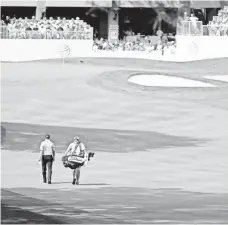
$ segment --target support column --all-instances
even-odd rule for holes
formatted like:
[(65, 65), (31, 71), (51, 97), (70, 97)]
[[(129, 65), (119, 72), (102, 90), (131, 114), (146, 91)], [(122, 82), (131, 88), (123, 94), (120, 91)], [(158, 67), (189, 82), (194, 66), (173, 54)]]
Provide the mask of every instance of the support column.
[(189, 15), (190, 17), (191, 6), (190, 1), (181, 1), (181, 5), (178, 9), (178, 13), (177, 26), (176, 33), (179, 34), (183, 32), (183, 26), (182, 28), (183, 23), (182, 23), (184, 19), (186, 13), (188, 17)]
[(105, 39), (108, 38), (108, 14), (106, 12), (102, 11), (100, 11), (100, 18), (99, 31), (99, 35), (100, 37)]
[(203, 15), (206, 21), (207, 16), (206, 9), (206, 8), (204, 8), (202, 9)]
[(190, 1), (181, 1), (182, 6), (179, 8), (178, 9), (178, 19), (184, 19), (184, 15), (186, 12), (188, 16), (190, 16), (191, 6)]
[(113, 7), (109, 9), (108, 14), (108, 39), (111, 40), (118, 40), (119, 36), (119, 10), (115, 8), (114, 9)]
[(216, 9), (208, 9), (207, 18), (208, 21), (212, 21), (213, 20), (213, 16), (217, 16), (217, 12)]
[(46, 0), (37, 0), (36, 15), (36, 19), (38, 20), (42, 18), (43, 13), (46, 13)]

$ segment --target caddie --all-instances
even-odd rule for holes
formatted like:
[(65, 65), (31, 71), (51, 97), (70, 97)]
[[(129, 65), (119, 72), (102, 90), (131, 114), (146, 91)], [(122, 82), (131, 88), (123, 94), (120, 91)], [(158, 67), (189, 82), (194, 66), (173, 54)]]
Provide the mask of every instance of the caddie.
[[(86, 150), (84, 143), (81, 142), (79, 137), (77, 136), (73, 138), (73, 142), (69, 145), (65, 153), (65, 156), (75, 156), (83, 158), (85, 158)], [(80, 169), (83, 164), (84, 166), (84, 163), (80, 164), (81, 163), (75, 163), (75, 168), (73, 170), (73, 180), (72, 184), (75, 185), (75, 184), (79, 185), (80, 173)]]

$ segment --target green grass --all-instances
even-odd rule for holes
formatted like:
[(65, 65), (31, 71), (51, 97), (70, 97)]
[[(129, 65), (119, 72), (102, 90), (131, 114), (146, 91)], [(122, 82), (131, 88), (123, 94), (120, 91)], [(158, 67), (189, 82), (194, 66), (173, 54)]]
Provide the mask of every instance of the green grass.
[[(46, 216), (45, 224), (53, 221), (71, 223), (82, 222), (78, 209), (90, 212), (83, 221), (89, 223), (95, 222), (102, 223), (156, 223), (166, 220), (173, 224), (184, 223), (227, 223), (227, 164), (228, 134), (224, 131), (227, 126), (228, 94), (227, 83), (207, 80), (203, 76), (228, 74), (228, 59), (222, 59), (182, 63), (170, 63), (154, 61), (127, 59), (71, 59), (63, 66), (56, 60), (22, 63), (2, 63), (2, 96), (1, 103), (2, 121), (1, 128), (2, 152), (2, 189), (11, 189), (12, 193), (3, 192), (3, 222), (31, 221), (28, 215), (32, 212), (36, 223), (43, 222)], [(83, 170), (81, 184), (76, 190), (71, 184), (71, 171), (64, 168), (60, 159), (63, 152), (74, 135), (79, 135), (86, 144), (96, 155)], [(152, 75), (160, 73), (214, 83), (217, 88), (145, 88), (127, 83), (128, 76), (146, 72)], [(53, 175), (53, 186), (42, 185), (40, 177), (40, 168), (37, 163), (39, 143), (46, 133), (50, 133), (57, 147), (57, 155)], [(48, 201), (37, 206), (34, 197), (38, 200)], [(44, 206), (51, 208), (45, 215)], [(59, 214), (64, 214), (60, 219)]]

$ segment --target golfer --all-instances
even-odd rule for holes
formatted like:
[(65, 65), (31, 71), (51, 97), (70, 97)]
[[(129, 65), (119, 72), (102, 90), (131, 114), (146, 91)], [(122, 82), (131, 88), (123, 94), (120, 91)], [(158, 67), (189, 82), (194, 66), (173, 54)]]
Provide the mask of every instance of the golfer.
[(43, 182), (45, 183), (47, 182), (46, 171), (48, 167), (48, 184), (51, 184), (52, 172), (52, 165), (55, 159), (55, 151), (53, 142), (50, 141), (50, 135), (48, 134), (46, 135), (45, 136), (45, 140), (41, 143), (40, 147), (40, 151), (39, 162), (42, 161), (42, 168)]

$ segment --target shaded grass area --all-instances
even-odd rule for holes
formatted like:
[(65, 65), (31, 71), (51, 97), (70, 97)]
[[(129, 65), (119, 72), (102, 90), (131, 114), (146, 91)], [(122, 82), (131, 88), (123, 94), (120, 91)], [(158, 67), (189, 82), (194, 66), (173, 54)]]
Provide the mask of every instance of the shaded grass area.
[(36, 195), (32, 198), (10, 191), (4, 189), (1, 191), (2, 196), (2, 200), (1, 209), (2, 213), (1, 222), (6, 224), (10, 223), (17, 224), (36, 223), (41, 224), (46, 224), (63, 223), (64, 221), (54, 219), (48, 216), (43, 215), (39, 213), (30, 211), (26, 209), (22, 209), (21, 207), (33, 208), (36, 207), (44, 208), (44, 209), (48, 207), (50, 208), (59, 204), (51, 204), (43, 200), (39, 200), (35, 198)]
[(1, 222), (3, 224), (57, 224), (64, 223), (64, 221), (53, 219), (51, 217), (36, 213), (32, 212), (28, 210), (24, 210), (16, 207), (12, 207), (8, 205), (2, 204), (1, 207), (1, 215), (2, 213)]
[[(83, 222), (79, 219), (72, 222), (70, 219), (64, 218), (60, 218), (64, 213), (69, 212), (69, 208), (67, 211), (66, 207), (53, 201), (51, 202), (46, 201), (47, 198), (44, 197), (44, 201), (36, 198), (39, 194), (39, 190), (35, 190), (34, 198), (29, 197), (18, 193), (3, 189), (2, 191), (3, 201), (2, 199), (1, 209), (2, 215), (1, 222), (7, 224), (26, 224), (30, 223), (35, 224), (56, 224), (69, 223), (70, 220), (72, 224), (73, 223), (79, 223)], [(70, 212), (76, 215), (87, 213), (86, 211), (80, 210), (71, 209)], [(51, 214), (49, 216), (44, 214)]]
[(1, 124), (1, 144), (3, 144), (6, 136), (6, 130)]
[(145, 151), (157, 149), (177, 147), (181, 147), (196, 146), (206, 141), (206, 140), (197, 139), (167, 135), (162, 133), (145, 131), (134, 131), (95, 129), (81, 128), (67, 127), (51, 126), (27, 124), (13, 123), (2, 122), (2, 128), (6, 131), (2, 135), (3, 150), (22, 150), (37, 151), (40, 143), (43, 140), (46, 133), (50, 133), (53, 141), (55, 142), (57, 151), (65, 151), (66, 147), (72, 140), (73, 136), (77, 135), (81, 137), (82, 141), (93, 151), (113, 152), (118, 152), (122, 153), (138, 151)]
[[(53, 199), (53, 194), (56, 193), (56, 190), (45, 190), (33, 189), (33, 197), (29, 197), (23, 194), (20, 194), (16, 192), (4, 189), (2, 191), (2, 196), (1, 213), (2, 211), (1, 223), (8, 224), (26, 224), (30, 223), (35, 224), (69, 224), (102, 223), (114, 223), (119, 220), (102, 216), (91, 215), (85, 210), (81, 210), (79, 205), (77, 201), (71, 201), (76, 199), (70, 197), (70, 195), (66, 196), (65, 192), (58, 192), (58, 194), (66, 200), (61, 203), (57, 203), (59, 196), (57, 196)], [(43, 199), (45, 200), (41, 200), (37, 197), (41, 195), (42, 191), (46, 191), (45, 193), (49, 194), (45, 196), (43, 193)], [(28, 188), (26, 194), (31, 194), (31, 192)], [(71, 192), (72, 196), (76, 194)], [(90, 204), (87, 198), (86, 199), (89, 204)], [(69, 196), (70, 198), (70, 203), (69, 200)]]
[[(17, 188), (7, 190), (3, 189), (2, 194), (2, 223), (17, 223), (21, 222), (42, 223), (46, 224), (51, 223), (63, 223), (67, 224), (80, 223), (96, 223), (100, 224), (109, 223), (113, 223), (117, 224), (122, 223), (146, 223), (155, 224), (159, 222), (159, 224), (183, 224), (187, 223), (208, 224), (212, 223), (227, 224), (228, 220), (228, 210), (227, 206), (228, 194), (206, 194), (191, 192), (185, 192), (178, 189), (155, 189), (133, 188), (108, 188), (88, 189), (71, 189), (66, 191), (62, 190), (49, 189)], [(28, 197), (29, 196), (34, 196), (34, 198)], [(40, 200), (42, 198), (46, 201)]]

